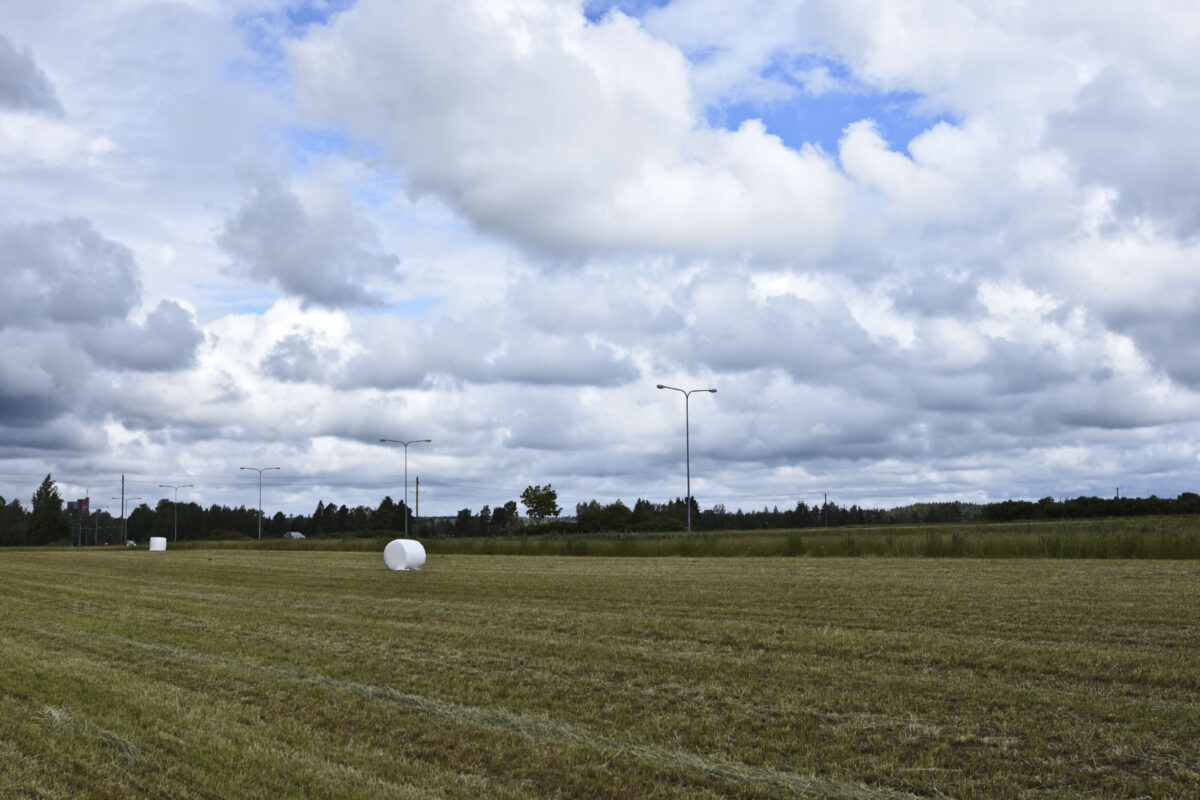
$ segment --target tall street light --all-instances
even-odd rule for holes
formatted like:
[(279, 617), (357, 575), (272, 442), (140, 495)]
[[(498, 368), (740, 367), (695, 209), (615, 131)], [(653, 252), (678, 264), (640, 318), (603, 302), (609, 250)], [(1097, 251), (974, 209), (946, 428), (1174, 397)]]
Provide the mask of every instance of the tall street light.
[(108, 508), (108, 506), (98, 506), (95, 512), (95, 522), (93, 544), (94, 546), (98, 546), (98, 532), (101, 512)]
[(407, 501), (408, 496), (407, 457), (407, 448), (410, 444), (417, 443), (431, 443), (432, 439), (414, 440), (405, 441), (380, 438), (382, 439), (378, 440), (382, 443), (395, 443), (402, 444), (404, 448), (404, 463), (405, 485), (404, 508), (404, 530), (405, 538), (408, 538), (408, 531), (407, 522), (409, 505)]
[(174, 491), (173, 512), (174, 520), (174, 532), (173, 541), (177, 543), (177, 494), (179, 488), (193, 488), (193, 485), (174, 485), (160, 484), (158, 488), (172, 488)]
[(684, 390), (679, 388), (658, 384), (656, 388), (672, 390), (682, 393), (685, 399), (685, 444), (687, 479), (687, 496), (686, 500), (687, 510), (687, 529), (690, 534), (692, 529), (691, 518), (690, 466), (690, 421), (689, 406), (690, 394), (696, 392), (702, 392), (717, 393), (715, 388)]
[(243, 466), (239, 469), (257, 471), (259, 478), (259, 498), (258, 539), (261, 540), (262, 505), (262, 472), (270, 470), (279, 470), (281, 467), (268, 467), (264, 468), (246, 467)]
[(121, 501), (121, 527), (122, 545), (127, 540), (127, 528), (126, 511), (127, 505), (130, 501), (142, 499), (141, 497), (117, 497), (115, 496), (110, 499)]

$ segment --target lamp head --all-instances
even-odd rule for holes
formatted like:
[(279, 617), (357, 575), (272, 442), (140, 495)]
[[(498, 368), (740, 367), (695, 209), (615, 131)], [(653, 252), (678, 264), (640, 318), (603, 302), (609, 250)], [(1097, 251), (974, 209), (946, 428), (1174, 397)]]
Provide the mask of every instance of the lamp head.
[[(666, 388), (664, 385), (660, 384), (659, 384), (655, 387), (658, 389), (662, 389)], [(1200, 456), (1197, 457), (1200, 458)]]

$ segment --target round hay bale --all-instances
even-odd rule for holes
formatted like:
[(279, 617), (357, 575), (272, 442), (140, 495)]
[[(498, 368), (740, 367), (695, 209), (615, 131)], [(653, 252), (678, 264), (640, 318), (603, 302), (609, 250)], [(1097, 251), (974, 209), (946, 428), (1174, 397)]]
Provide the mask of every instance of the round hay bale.
[(153, 552), (156, 551), (165, 551), (167, 548), (167, 541), (165, 537), (150, 537), (149, 550)]
[(407, 568), (413, 570), (417, 570), (424, 566), (426, 559), (426, 552), (423, 546), (417, 540), (402, 540), (407, 554)]
[(426, 554), (422, 545), (415, 540), (407, 539), (395, 539), (388, 543), (384, 552), (384, 558), (387, 568), (393, 570), (419, 569), (425, 564)]

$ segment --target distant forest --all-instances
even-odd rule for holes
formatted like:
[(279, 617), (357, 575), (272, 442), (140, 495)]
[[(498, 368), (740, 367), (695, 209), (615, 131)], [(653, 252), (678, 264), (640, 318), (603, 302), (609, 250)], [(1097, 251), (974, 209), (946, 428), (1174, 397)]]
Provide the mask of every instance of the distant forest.
[[(288, 516), (280, 512), (262, 519), (262, 538), (279, 538), (292, 531), (311, 537), (386, 536), (404, 530), (406, 514), (411, 537), (479, 537), (534, 533), (657, 532), (684, 529), (688, 510), (682, 497), (661, 504), (639, 498), (630, 506), (619, 500), (604, 505), (594, 500), (576, 505), (574, 516), (537, 522), (521, 516), (515, 499), (477, 510), (463, 508), (456, 516), (416, 519), (404, 503), (385, 496), (376, 508), (319, 501), (311, 515)], [(704, 510), (692, 499), (693, 530), (750, 530), (972, 522), (999, 522), (1186, 514), (1200, 514), (1200, 495), (1187, 491), (1176, 498), (1114, 498), (1082, 497), (1062, 500), (1046, 497), (1036, 501), (1013, 500), (984, 504), (954, 502), (914, 504), (885, 510), (799, 502), (793, 507), (729, 512), (720, 504)], [(61, 499), (51, 476), (47, 474), (26, 508), (19, 500), (0, 497), (0, 546), (120, 544), (127, 540), (145, 544), (152, 535), (179, 540), (255, 538), (259, 531), (257, 509), (212, 505), (207, 508), (190, 502), (176, 504), (164, 498), (152, 508), (144, 503), (132, 509), (124, 521), (105, 510), (83, 516)]]

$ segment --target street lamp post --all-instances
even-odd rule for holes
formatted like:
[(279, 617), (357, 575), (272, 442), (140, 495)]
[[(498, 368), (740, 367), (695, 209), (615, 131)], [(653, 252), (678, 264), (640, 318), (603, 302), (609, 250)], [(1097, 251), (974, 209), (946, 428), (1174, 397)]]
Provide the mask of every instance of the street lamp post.
[(410, 444), (417, 443), (431, 443), (432, 439), (414, 440), (405, 441), (380, 438), (382, 439), (378, 440), (382, 443), (395, 443), (402, 444), (404, 448), (404, 465), (405, 485), (404, 508), (404, 530), (405, 538), (408, 538), (408, 531), (407, 522), (409, 505), (407, 501), (408, 495), (407, 454), (407, 448)]
[(259, 490), (258, 488), (259, 498), (258, 539), (261, 540), (262, 505), (262, 472), (270, 470), (279, 470), (281, 467), (268, 467), (264, 468), (248, 467), (243, 466), (239, 469), (257, 471), (259, 478)]
[(160, 484), (158, 488), (171, 488), (174, 490), (173, 511), (173, 541), (177, 543), (177, 494), (179, 488), (193, 488), (193, 485), (172, 485)]
[(98, 540), (99, 518), (102, 511), (106, 509), (109, 506), (99, 506), (95, 513), (95, 518), (93, 544), (94, 546), (98, 546)]
[(121, 523), (120, 530), (122, 538), (122, 546), (127, 540), (127, 532), (126, 509), (129, 501), (143, 499), (140, 497), (114, 497), (112, 499), (121, 501)]
[(690, 394), (696, 392), (702, 392), (717, 393), (715, 388), (684, 390), (679, 388), (658, 384), (656, 388), (673, 390), (682, 393), (685, 399), (685, 443), (687, 482), (687, 496), (686, 500), (687, 510), (687, 529), (690, 534), (692, 529), (691, 518), (690, 466), (690, 417), (689, 406)]

